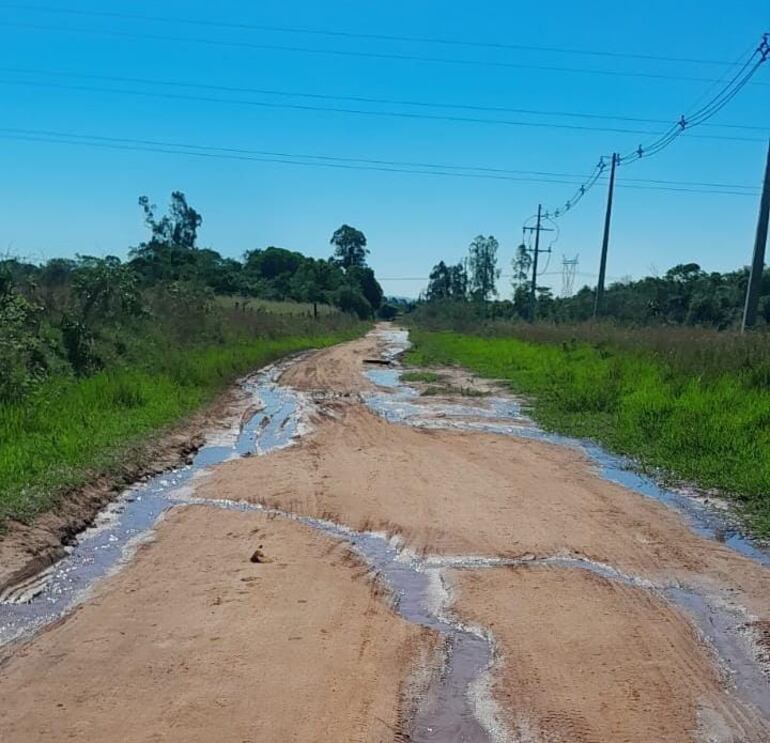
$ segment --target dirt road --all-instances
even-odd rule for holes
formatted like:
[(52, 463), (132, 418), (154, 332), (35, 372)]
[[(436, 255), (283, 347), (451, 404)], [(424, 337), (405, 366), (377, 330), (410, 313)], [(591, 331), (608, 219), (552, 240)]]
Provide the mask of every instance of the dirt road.
[(770, 568), (696, 533), (677, 511), (603, 479), (582, 451), (535, 438), (488, 432), (498, 425), (513, 433), (522, 420), (504, 419), (505, 399), (416, 395), (377, 385), (377, 376), (364, 377), (365, 360), (393, 351), (393, 336), (382, 329), (358, 341), (313, 354), (286, 369), (279, 383), (297, 390), (297, 405), (311, 428), (289, 448), (219, 464), (188, 486), (187, 503), (170, 510), (122, 570), (96, 584), (86, 601), (56, 624), (0, 650), (0, 739), (12, 741), (510, 741), (555, 743), (770, 742)]

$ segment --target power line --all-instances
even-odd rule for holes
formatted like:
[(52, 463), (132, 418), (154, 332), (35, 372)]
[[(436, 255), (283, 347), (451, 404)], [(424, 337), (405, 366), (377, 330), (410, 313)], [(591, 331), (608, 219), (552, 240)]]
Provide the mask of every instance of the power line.
[[(0, 79), (0, 85), (12, 85), (104, 93), (173, 100), (185, 100), (219, 104), (242, 105), (264, 108), (323, 112), (415, 120), (441, 121), (490, 125), (499, 125), (523, 128), (547, 128), (574, 131), (594, 131), (598, 132), (648, 135), (652, 133), (648, 130), (631, 129), (620, 127), (600, 127), (576, 124), (506, 120), (467, 116), (456, 116), (398, 111), (378, 111), (369, 109), (276, 102), (192, 95), (177, 93), (135, 90), (87, 85), (75, 85), (51, 82)], [(760, 138), (729, 135), (703, 134), (694, 136), (701, 139), (743, 142), (754, 142), (765, 141)]]
[(652, 61), (729, 66), (735, 63), (722, 60), (666, 56), (601, 50), (594, 50), (524, 44), (487, 42), (420, 36), (410, 36), (365, 32), (357, 32), (236, 22), (198, 19), (107, 11), (98, 11), (58, 8), (47, 6), (3, 3), (0, 8), (85, 17), (93, 17), (200, 26), (208, 28), (223, 28), (233, 30), (262, 31), (280, 33), (312, 35), (333, 38), (346, 38), (395, 42), (420, 43), (477, 48), (520, 51), (530, 51)]
[[(156, 86), (199, 89), (230, 93), (243, 93), (290, 98), (305, 98), (315, 100), (347, 101), (357, 103), (391, 105), (498, 113), (512, 113), (529, 115), (598, 120), (609, 120), (658, 125), (671, 123), (668, 119), (637, 117), (581, 112), (572, 112), (553, 110), (544, 110), (498, 106), (485, 106), (477, 104), (422, 101), (410, 99), (398, 99), (316, 93), (213, 84), (185, 81), (163, 80), (125, 76), (107, 75), (11, 67), (0, 67), (0, 73), (48, 76)], [(752, 125), (724, 124), (707, 124), (707, 126), (730, 129), (750, 130), (765, 132), (766, 127)]]
[[(0, 127), (0, 139), (78, 145), (123, 150), (134, 150), (215, 158), (265, 162), (315, 167), (331, 167), (354, 170), (368, 170), (406, 174), (490, 179), (514, 182), (571, 184), (578, 175), (533, 171), (408, 161), (358, 158), (249, 149), (132, 138), (103, 136), (21, 128)], [(714, 184), (700, 184), (696, 182), (663, 181), (666, 185), (654, 184), (646, 185), (642, 178), (624, 187), (664, 191), (676, 191), (725, 195), (754, 196), (758, 188), (740, 184), (722, 184), (725, 188), (713, 188)]]
[[(612, 77), (629, 77), (656, 80), (673, 80), (690, 82), (711, 83), (715, 82), (713, 78), (634, 71), (625, 71), (613, 69), (598, 69), (487, 60), (447, 58), (383, 52), (330, 49), (196, 37), (190, 37), (106, 29), (68, 27), (18, 22), (0, 21), (0, 26), (12, 28), (51, 32), (101, 35), (113, 38), (139, 39), (153, 41), (196, 44), (212, 46), (328, 56), (363, 58), (461, 66), (478, 66), (508, 69), (522, 69), (549, 72), (565, 72), (581, 74), (602, 75)], [(768, 85), (765, 83), (755, 83), (759, 85)]]
[[(687, 116), (683, 115), (656, 139), (645, 146), (640, 144), (638, 148), (624, 155), (612, 154), (612, 168), (613, 174), (616, 165), (631, 163), (654, 156), (668, 147), (686, 131), (705, 122), (721, 110), (747, 85), (758, 70), (770, 55), (770, 45), (768, 41), (768, 34), (763, 34), (759, 44), (742, 64), (729, 81), (724, 85), (720, 91), (705, 104)], [(573, 209), (596, 184), (607, 168), (605, 156), (601, 156), (591, 175), (565, 203), (563, 207), (545, 213), (557, 218), (564, 213)]]

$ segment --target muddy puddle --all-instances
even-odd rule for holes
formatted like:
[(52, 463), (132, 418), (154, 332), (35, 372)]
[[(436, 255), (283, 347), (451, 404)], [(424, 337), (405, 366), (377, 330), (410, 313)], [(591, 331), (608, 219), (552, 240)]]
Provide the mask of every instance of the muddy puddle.
[[(82, 534), (67, 556), (50, 569), (0, 596), (0, 645), (25, 636), (58, 619), (88, 595), (88, 588), (123, 565), (169, 507), (196, 504), (238, 511), (259, 511), (294, 520), (347, 543), (390, 590), (395, 611), (407, 621), (436, 631), (444, 641), (441, 670), (432, 677), (410, 727), (408, 740), (418, 743), (457, 741), (486, 743), (503, 738), (489, 688), (489, 677), (494, 658), (494, 640), (484, 628), (461, 625), (451, 614), (451, 592), (443, 577), (447, 569), (466, 570), (548, 564), (557, 567), (590, 570), (604, 577), (656, 592), (682, 609), (713, 648), (740, 698), (770, 716), (770, 700), (766, 700), (766, 680), (753, 654), (754, 647), (745, 630), (747, 618), (732, 608), (713, 605), (708, 599), (681, 586), (659, 586), (571, 555), (528, 561), (514, 561), (469, 556), (443, 557), (413, 555), (382, 534), (355, 532), (337, 524), (246, 503), (202, 500), (194, 496), (194, 480), (209, 468), (234, 457), (263, 454), (288, 445), (301, 433), (313, 401), (301, 394), (279, 386), (275, 381), (285, 365), (277, 364), (242, 383), (248, 397), (244, 408), (255, 411), (241, 427), (222, 432), (197, 453), (190, 465), (152, 478), (128, 490), (102, 513), (95, 526)], [(652, 481), (628, 470), (626, 463), (586, 444), (541, 432), (525, 415), (518, 401), (494, 396), (459, 403), (442, 399), (421, 400), (417, 391), (399, 382), (400, 369), (377, 367), (366, 372), (380, 390), (363, 396), (373, 410), (394, 423), (531, 436), (584, 449), (596, 461), (605, 477), (685, 511), (696, 529), (710, 536), (717, 526), (700, 506), (687, 510), (680, 503), (686, 496), (662, 489)], [(725, 542), (742, 553), (770, 564), (766, 556), (736, 532), (724, 537)], [(385, 358), (393, 362), (409, 343), (405, 332), (386, 333)]]
[(189, 466), (156, 476), (129, 489), (100, 514), (94, 526), (81, 534), (67, 556), (55, 565), (5, 592), (0, 599), (0, 645), (25, 637), (60, 618), (88, 597), (88, 591), (98, 580), (113, 573), (130, 559), (135, 548), (152, 533), (152, 529), (168, 508), (185, 505), (203, 505), (237, 511), (257, 511), (295, 520), (347, 543), (390, 590), (394, 609), (407, 621), (437, 631), (444, 640), (442, 671), (433, 678), (411, 727), (409, 740), (422, 743), (450, 740), (477, 743), (492, 741), (475, 710), (478, 702), (471, 693), (492, 662), (492, 645), (482, 629), (465, 627), (453, 621), (445, 614), (448, 598), (438, 568), (431, 567), (417, 557), (405, 554), (383, 534), (355, 532), (333, 523), (245, 503), (194, 498), (194, 479), (211, 467), (234, 457), (263, 454), (288, 445), (300, 434), (310, 402), (300, 394), (277, 385), (275, 380), (283, 369), (279, 364), (243, 382), (247, 394), (246, 409), (258, 409), (240, 429), (218, 431), (211, 444), (200, 449)]
[(581, 450), (594, 462), (601, 476), (628, 489), (663, 503), (684, 515), (693, 531), (702, 536), (719, 541), (743, 555), (770, 567), (770, 548), (756, 544), (742, 532), (718, 499), (692, 489), (674, 489), (664, 487), (654, 479), (635, 470), (633, 461), (607, 452), (594, 443), (541, 430), (526, 414), (521, 401), (514, 398), (490, 396), (466, 399), (460, 402), (437, 396), (421, 396), (419, 391), (400, 380), (403, 369), (396, 364), (396, 358), (409, 347), (408, 331), (380, 331), (386, 338), (387, 358), (394, 363), (390, 368), (368, 368), (365, 373), (368, 379), (383, 390), (364, 395), (365, 402), (372, 410), (390, 422), (407, 424), (416, 427), (471, 431), (528, 437)]
[(277, 365), (244, 381), (241, 385), (247, 394), (246, 407), (256, 411), (243, 426), (216, 432), (210, 439), (211, 443), (200, 449), (189, 465), (152, 477), (129, 488), (99, 514), (93, 526), (80, 534), (76, 544), (68, 549), (69, 554), (53, 566), (18, 585), (9, 587), (0, 596), (0, 645), (36, 629), (58, 618), (84, 597), (87, 590), (96, 580), (109, 574), (131, 555), (131, 551), (168, 508), (179, 503), (169, 495), (183, 488), (208, 467), (235, 457), (264, 452), (288, 445), (297, 433), (303, 406), (296, 395), (274, 384), (282, 368)]

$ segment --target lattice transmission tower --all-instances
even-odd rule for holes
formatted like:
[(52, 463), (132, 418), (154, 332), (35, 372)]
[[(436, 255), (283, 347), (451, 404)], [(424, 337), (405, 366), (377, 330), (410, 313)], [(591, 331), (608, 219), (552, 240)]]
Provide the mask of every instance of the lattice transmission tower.
[(574, 284), (579, 258), (578, 254), (573, 258), (569, 259), (565, 256), (563, 256), (562, 265), (562, 280), (561, 297), (568, 297), (572, 295), (574, 291)]

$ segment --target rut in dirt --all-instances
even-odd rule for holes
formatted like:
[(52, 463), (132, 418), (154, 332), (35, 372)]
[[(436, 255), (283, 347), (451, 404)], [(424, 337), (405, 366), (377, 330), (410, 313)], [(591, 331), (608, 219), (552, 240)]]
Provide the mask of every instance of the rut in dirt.
[[(124, 494), (81, 539), (63, 562), (6, 593), (0, 607), (0, 644), (31, 633), (63, 615), (84, 598), (90, 585), (121, 566), (168, 508), (194, 504), (237, 511), (258, 511), (297, 521), (348, 544), (390, 591), (395, 611), (410, 623), (431, 629), (442, 637), (443, 661), (408, 726), (409, 740), (423, 743), (448, 740), (481, 742), (503, 739), (507, 736), (491, 694), (490, 679), (495, 660), (494, 639), (486, 628), (464, 626), (451, 615), (451, 589), (443, 582), (445, 569), (476, 570), (506, 566), (549, 565), (586, 570), (607, 579), (647, 590), (683, 609), (731, 673), (738, 696), (770, 718), (770, 700), (765, 693), (766, 681), (748, 643), (737, 640), (737, 629), (746, 618), (709, 602), (708, 598), (678, 585), (656, 585), (574, 554), (512, 560), (465, 555), (442, 557), (414, 555), (383, 534), (354, 531), (335, 523), (247, 503), (209, 500), (194, 497), (195, 480), (209, 468), (234, 457), (266, 453), (291, 444), (300, 434), (309, 412), (323, 395), (305, 394), (281, 387), (275, 380), (286, 365), (278, 365), (247, 380), (245, 387), (260, 410), (250, 418), (233, 442), (204, 447), (187, 468), (156, 477)], [(399, 369), (376, 364), (366, 374), (379, 390), (361, 396), (372, 411), (394, 424), (540, 438), (562, 445), (586, 446), (580, 442), (546, 434), (535, 427), (515, 400), (494, 397), (471, 403), (417, 400), (417, 393), (399, 381)], [(694, 530), (706, 536), (721, 536), (731, 548), (768, 565), (767, 556), (735, 531), (729, 531), (707, 509), (628, 470), (626, 464), (594, 447), (588, 452), (602, 468), (602, 475), (685, 512)], [(408, 343), (406, 332), (386, 333), (383, 359), (391, 366)]]

